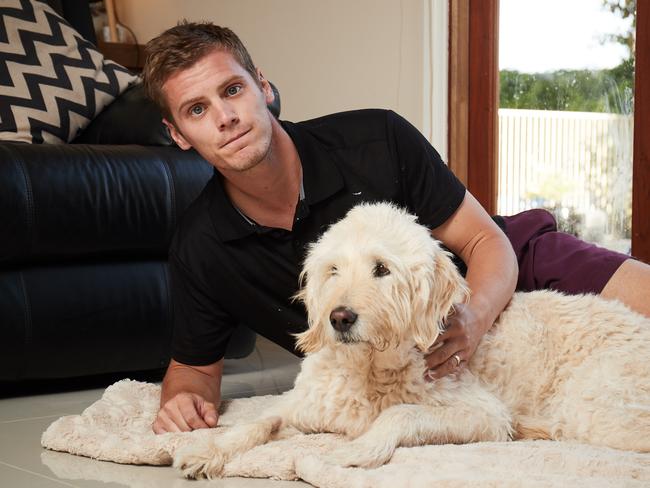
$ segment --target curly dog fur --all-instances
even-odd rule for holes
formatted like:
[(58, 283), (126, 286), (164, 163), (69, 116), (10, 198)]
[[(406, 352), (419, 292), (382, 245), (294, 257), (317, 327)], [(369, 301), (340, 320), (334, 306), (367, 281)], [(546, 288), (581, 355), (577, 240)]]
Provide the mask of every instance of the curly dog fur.
[[(517, 293), (461, 372), (430, 383), (423, 380), (425, 368), (423, 353), (437, 338), (442, 323), (454, 305), (468, 298), (467, 286), (448, 255), (413, 216), (389, 204), (366, 204), (353, 208), (344, 219), (335, 224), (310, 248), (300, 280), (304, 285), (298, 296), (307, 305), (309, 329), (296, 337), (298, 345), (306, 354), (294, 388), (285, 394), (281, 406), (258, 421), (236, 427), (203, 446), (194, 446), (177, 454), (175, 464), (188, 478), (217, 477), (231, 457), (297, 429), (305, 433), (334, 432), (350, 438), (347, 448), (328, 454), (329, 461), (340, 465), (374, 467), (389, 461), (397, 446), (539, 438), (576, 441), (650, 453), (650, 320), (618, 303), (592, 295), (568, 296), (552, 291)], [(356, 317), (349, 329), (333, 328), (332, 313), (336, 309), (352, 311)]]

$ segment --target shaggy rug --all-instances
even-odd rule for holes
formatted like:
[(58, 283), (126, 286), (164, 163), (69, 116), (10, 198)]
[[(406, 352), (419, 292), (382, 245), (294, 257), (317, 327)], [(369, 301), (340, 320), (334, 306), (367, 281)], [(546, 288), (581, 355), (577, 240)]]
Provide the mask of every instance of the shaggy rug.
[[(292, 480), (301, 479), (315, 486), (327, 488), (382, 487), (535, 487), (650, 487), (650, 455), (564, 442), (534, 441), (499, 443), (488, 442), (463, 445), (446, 445), (399, 448), (389, 463), (379, 469), (342, 468), (319, 462), (319, 455), (345, 442), (340, 436), (332, 434), (298, 435), (260, 446), (232, 460), (225, 468), (225, 476), (235, 476)], [(185, 433), (172, 433), (156, 436), (150, 428), (157, 412), (160, 386), (125, 379), (107, 388), (103, 396), (80, 415), (62, 417), (49, 426), (42, 436), (41, 444), (47, 449), (66, 452), (95, 459), (125, 464), (170, 465), (176, 450), (205, 436), (216, 436), (234, 424), (255, 418), (277, 400), (278, 396), (264, 396), (223, 401), (219, 428)], [(43, 462), (63, 477), (69, 475), (56, 458), (56, 453), (44, 452)], [(130, 469), (128, 474), (130, 487), (150, 486), (151, 478), (144, 475), (139, 480)], [(86, 470), (86, 476), (92, 477), (92, 463), (65, 466), (71, 471)], [(113, 482), (119, 473), (113, 473)]]

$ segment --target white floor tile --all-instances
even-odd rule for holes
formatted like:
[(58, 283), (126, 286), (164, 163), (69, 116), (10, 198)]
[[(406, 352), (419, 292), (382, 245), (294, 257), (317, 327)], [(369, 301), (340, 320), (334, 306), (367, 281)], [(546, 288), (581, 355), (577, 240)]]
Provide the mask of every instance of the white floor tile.
[(0, 399), (0, 423), (28, 418), (48, 416), (56, 415), (60, 416), (79, 412), (101, 397), (102, 389), (88, 390), (71, 392)]
[(42, 476), (17, 467), (10, 466), (4, 463), (0, 462), (0, 481), (3, 487), (15, 487), (48, 488), (52, 487), (59, 488), (67, 486), (74, 487), (75, 485), (64, 481)]
[[(62, 415), (79, 414), (88, 406), (101, 397), (103, 389), (88, 390), (0, 399), (0, 486), (13, 488), (56, 487), (65, 486), (103, 488), (122, 486), (137, 488), (199, 488), (205, 486), (229, 488), (252, 488), (261, 487), (282, 488), (310, 486), (301, 482), (284, 482), (259, 479), (233, 478), (209, 482), (205, 481), (200, 482), (184, 480), (170, 467), (130, 466), (92, 460), (87, 458), (42, 449), (40, 445), (41, 434), (51, 423)], [(299, 367), (298, 358), (260, 337), (255, 352), (245, 359), (226, 361), (222, 386), (223, 398), (229, 398), (280, 393), (291, 388)]]

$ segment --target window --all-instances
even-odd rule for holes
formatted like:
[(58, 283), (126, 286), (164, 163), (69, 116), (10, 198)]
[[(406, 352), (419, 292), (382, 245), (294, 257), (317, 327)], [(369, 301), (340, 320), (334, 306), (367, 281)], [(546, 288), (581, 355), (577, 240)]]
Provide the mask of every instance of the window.
[(609, 2), (618, 6), (613, 13), (604, 0), (500, 0), (499, 39), (498, 181), (497, 212), (508, 215), (532, 208), (544, 207), (554, 214), (561, 230), (623, 253), (631, 250), (634, 57), (634, 16), (633, 2)]
[[(499, 22), (499, 0), (454, 0), (450, 2), (449, 115), (449, 164), (488, 211), (494, 214), (497, 210), (499, 73), (498, 52)], [(631, 244), (632, 255), (646, 262), (650, 262), (650, 191), (650, 130), (650, 2), (639, 2), (636, 6), (636, 29), (635, 52), (632, 189)], [(546, 37), (556, 34), (556, 30), (550, 25)], [(566, 5), (574, 2), (564, 2), (556, 15), (561, 15)]]

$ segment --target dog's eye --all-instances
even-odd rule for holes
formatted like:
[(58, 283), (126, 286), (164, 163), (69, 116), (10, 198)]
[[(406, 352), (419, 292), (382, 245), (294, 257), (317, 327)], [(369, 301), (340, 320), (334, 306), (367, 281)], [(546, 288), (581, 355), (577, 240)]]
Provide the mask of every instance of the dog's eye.
[(376, 277), (382, 277), (387, 275), (390, 274), (390, 271), (383, 263), (379, 261), (377, 261), (373, 270), (373, 275)]
[(332, 265), (329, 269), (329, 275), (332, 276), (336, 275), (338, 274), (338, 270), (336, 266)]

